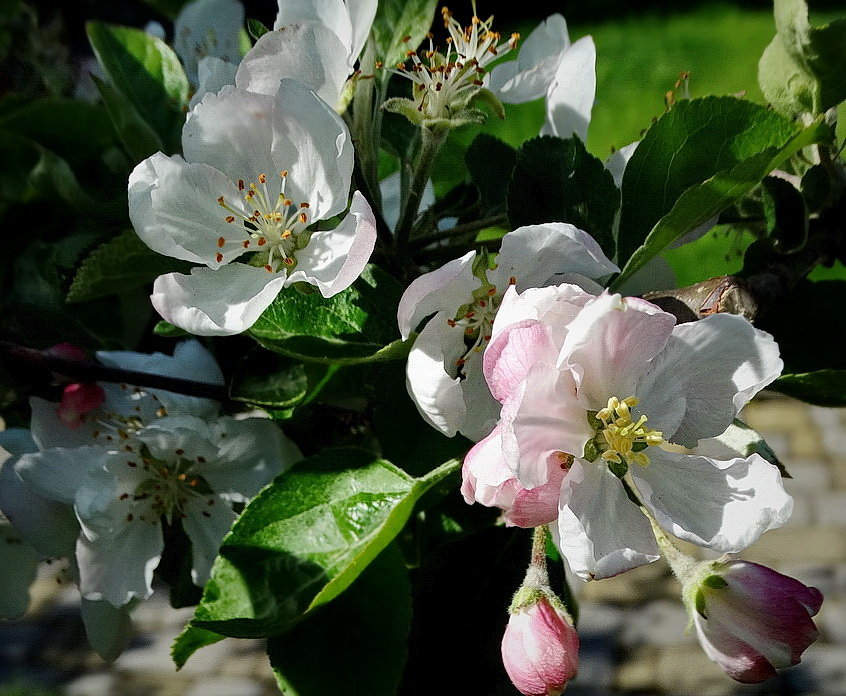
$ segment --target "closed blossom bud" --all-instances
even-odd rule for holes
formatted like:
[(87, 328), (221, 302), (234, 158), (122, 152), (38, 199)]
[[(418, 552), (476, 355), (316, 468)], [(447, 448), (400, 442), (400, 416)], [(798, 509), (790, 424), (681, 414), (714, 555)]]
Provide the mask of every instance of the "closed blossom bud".
[(811, 617), (817, 614), (823, 599), (822, 594), (816, 589), (761, 565), (744, 561), (704, 562), (684, 582), (683, 594), (700, 642), (706, 654), (732, 678), (742, 683), (757, 683), (776, 675), (776, 668), (788, 667), (800, 663), (801, 655), (817, 637), (819, 633)]
[(571, 619), (556, 597), (542, 588), (523, 587), (517, 594), (510, 610), (510, 617), (502, 642), (502, 658), (506, 671), (515, 687), (525, 696), (557, 696), (563, 692), (566, 684), (577, 673), (579, 640)]
[(62, 399), (57, 411), (59, 418), (64, 425), (72, 429), (78, 428), (84, 419), (85, 414), (99, 407), (105, 400), (105, 391), (95, 383), (71, 383), (64, 388)]

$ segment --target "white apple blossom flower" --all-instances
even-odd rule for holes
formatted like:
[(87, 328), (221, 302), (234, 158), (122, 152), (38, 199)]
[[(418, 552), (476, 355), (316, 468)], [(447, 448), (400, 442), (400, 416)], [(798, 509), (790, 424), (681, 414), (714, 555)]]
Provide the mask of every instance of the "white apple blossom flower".
[[(363, 196), (355, 191), (348, 212), (333, 229), (315, 229), (315, 223), (341, 214), (347, 207), (353, 164), (353, 149), (348, 130), (338, 114), (311, 91), (294, 80), (283, 80), (273, 97), (226, 86), (219, 94), (208, 94), (190, 114), (182, 132), (183, 157), (157, 153), (137, 165), (129, 180), (129, 215), (139, 237), (156, 252), (205, 265), (192, 269), (190, 276), (176, 273), (160, 276), (154, 284), (152, 304), (167, 321), (197, 335), (229, 335), (248, 330), (284, 287), (300, 282), (314, 284), (325, 298), (346, 289), (359, 275), (374, 248), (376, 234), (373, 214)], [(251, 255), (246, 263), (239, 260), (247, 254)]]
[[(221, 540), (235, 518), (232, 504), (247, 502), (259, 489), (300, 457), (299, 451), (271, 420), (220, 417), (214, 401), (126, 385), (101, 384), (107, 396), (103, 404), (85, 414), (84, 423), (72, 429), (61, 424), (56, 404), (33, 398), (32, 436), (40, 451), (19, 454), (11, 468), (3, 466), (4, 493), (0, 494), (0, 507), (29, 542), (45, 555), (74, 557), (77, 568), (80, 591), (85, 601), (106, 601), (116, 609), (152, 594), (151, 580), (164, 548), (163, 526), (181, 525), (192, 544), (191, 579), (198, 585), (204, 584)], [(195, 340), (180, 344), (173, 357), (119, 352), (97, 353), (101, 362), (125, 369), (185, 377), (214, 384), (223, 380), (211, 356)], [(103, 611), (92, 605), (88, 613), (102, 617)]]
[(243, 5), (237, 0), (194, 0), (185, 5), (176, 18), (174, 24), (174, 49), (182, 62), (189, 80), (193, 85), (202, 84), (203, 80), (199, 74), (199, 67), (205, 58), (210, 57), (232, 65), (237, 65), (240, 59), (240, 35), (243, 28), (245, 15)]
[(234, 84), (240, 88), (263, 94), (274, 94), (283, 78), (294, 78), (307, 85), (325, 101), (337, 109), (342, 106), (342, 92), (368, 37), (377, 7), (377, 0), (323, 0), (319, 3), (308, 0), (279, 0), (279, 10), (272, 31), (265, 33), (244, 57), (238, 69)]
[[(585, 579), (607, 577), (658, 558), (658, 550), (648, 520), (629, 499), (621, 480), (636, 493), (660, 526), (677, 537), (720, 552), (738, 552), (767, 530), (785, 524), (792, 509), (792, 499), (785, 493), (778, 469), (757, 454), (720, 460), (699, 454), (681, 454), (666, 448), (667, 443), (693, 448), (702, 439), (720, 436), (751, 397), (780, 374), (782, 364), (775, 341), (740, 317), (720, 313), (693, 323), (676, 325), (674, 317), (645, 301), (605, 293), (596, 298), (573, 285), (506, 292), (484, 359), (484, 374), (493, 396), (502, 404), (500, 422), (490, 436), (472, 449), (465, 460), (465, 498), (508, 504), (519, 492), (505, 490), (509, 469), (521, 488), (532, 490), (561, 479), (557, 518), (558, 544), (574, 572)], [(549, 496), (545, 490), (528, 513), (534, 520), (549, 513)]]
[(522, 227), (505, 235), (494, 266), (488, 267), (488, 258), (472, 252), (414, 280), (401, 298), (398, 309), (398, 321), (402, 338), (407, 339), (424, 318), (433, 314), (416, 338), (407, 363), (407, 388), (423, 418), (449, 437), (459, 432), (478, 441), (489, 433), (496, 423), (499, 407), (485, 383), (482, 371), (482, 352), (490, 339), (491, 329), (503, 295), (511, 284), (521, 289), (559, 282), (566, 273), (582, 277), (577, 281), (598, 292), (602, 289), (592, 281), (617, 271), (617, 267), (607, 259), (598, 244), (586, 233), (564, 222)]

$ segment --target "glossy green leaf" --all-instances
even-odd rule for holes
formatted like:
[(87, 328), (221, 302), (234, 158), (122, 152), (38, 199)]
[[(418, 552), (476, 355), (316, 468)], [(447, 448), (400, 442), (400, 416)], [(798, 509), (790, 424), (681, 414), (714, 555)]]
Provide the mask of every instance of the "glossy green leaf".
[(260, 20), (253, 18), (247, 18), (247, 32), (252, 39), (257, 41), (262, 36), (270, 31), (268, 27), (263, 24)]
[(775, 0), (774, 10), (777, 33), (762, 55), (759, 64), (759, 84), (766, 99), (780, 112), (793, 116), (806, 112), (818, 115), (846, 100), (846, 17), (821, 27), (812, 27), (808, 20), (808, 7), (805, 0)]
[(171, 648), (171, 657), (178, 670), (181, 669), (193, 653), (202, 648), (217, 643), (227, 637), (208, 630), (189, 625), (178, 635)]
[(459, 462), (453, 459), (418, 480), (365, 450), (346, 448), (326, 450), (305, 460), (270, 484), (247, 506), (222, 545), (192, 624), (219, 634), (240, 637), (261, 637), (283, 633), (316, 608), (340, 595), (403, 528), (417, 500), (435, 484), (459, 468)]
[(171, 150), (178, 142), (190, 88), (185, 72), (176, 54), (164, 42), (140, 29), (107, 24), (95, 21), (86, 25), (89, 40), (97, 58), (106, 73), (109, 83), (125, 97), (162, 140), (166, 147)]
[(840, 369), (826, 369), (813, 372), (783, 375), (768, 387), (797, 399), (814, 405), (832, 407), (846, 407), (846, 370)]
[(411, 588), (403, 556), (393, 543), (379, 555), (341, 597), (287, 633), (268, 640), (267, 651), (281, 692), (289, 696), (394, 696), (397, 692), (408, 652), (407, 641), (411, 619)]
[(651, 128), (628, 163), (622, 183), (622, 208), (618, 239), (618, 266), (625, 262), (622, 274), (614, 282), (618, 285), (671, 243), (691, 232), (749, 193), (769, 172), (778, 167), (804, 147), (831, 137), (830, 129), (820, 121), (799, 131), (787, 119), (762, 107), (730, 97), (711, 97), (678, 104)]
[(192, 264), (159, 254), (151, 250), (130, 230), (95, 249), (82, 263), (67, 294), (68, 302), (78, 302), (120, 292), (150, 282), (160, 275), (171, 272), (187, 272)]
[[(369, 41), (373, 42), (376, 58), (387, 66), (392, 67), (405, 60), (406, 51), (417, 49), (425, 37), (433, 21), (438, 0), (380, 0), (371, 30)], [(390, 74), (385, 71), (386, 78)]]
[(472, 141), (465, 154), (465, 163), (471, 180), (479, 189), (483, 203), (489, 214), (504, 211), (509, 184), (517, 157), (516, 150), (501, 140), (486, 133), (481, 133)]
[(92, 79), (105, 105), (113, 126), (126, 151), (134, 161), (140, 162), (147, 157), (164, 148), (162, 140), (145, 120), (141, 116), (129, 100), (120, 92), (106, 82), (92, 75)]
[(246, 356), (239, 364), (232, 378), (230, 389), (230, 397), (235, 400), (273, 409), (290, 409), (304, 400), (308, 393), (308, 377), (305, 365), (301, 362), (279, 355), (256, 349)]
[(396, 322), (396, 308), (402, 293), (402, 287), (389, 275), (371, 264), (350, 288), (330, 298), (323, 298), (313, 287), (302, 293), (294, 288), (287, 289), (280, 294), (251, 328), (248, 333), (264, 347), (288, 356), (308, 361), (348, 364), (381, 360), (401, 359), (406, 356), (411, 344), (399, 340)]
[(598, 159), (589, 153), (577, 137), (565, 140), (552, 136), (541, 136), (528, 141), (519, 149), (508, 190), (508, 217), (512, 227), (549, 222), (567, 222), (590, 233), (610, 258), (614, 256), (613, 224), (621, 197), (611, 174)]

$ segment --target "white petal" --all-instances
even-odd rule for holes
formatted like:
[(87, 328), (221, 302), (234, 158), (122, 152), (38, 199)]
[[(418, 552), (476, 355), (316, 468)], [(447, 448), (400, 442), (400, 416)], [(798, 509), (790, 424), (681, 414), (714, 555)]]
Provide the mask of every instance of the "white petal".
[(646, 468), (629, 467), (638, 489), (660, 525), (675, 536), (720, 552), (735, 553), (747, 547), (765, 531), (779, 527), (786, 523), (792, 511), (792, 498), (785, 492), (778, 469), (758, 455), (722, 461), (695, 455), (685, 455), (649, 448), (650, 463)]
[(408, 286), (400, 300), (397, 315), (401, 335), (404, 341), (424, 318), (436, 312), (445, 312), (444, 321), (454, 318), (460, 306), (472, 302), (472, 294), (482, 283), (472, 274), (472, 267), (476, 254), (471, 250), (461, 257), (450, 261), (434, 271), (419, 276)]
[(509, 288), (504, 295), (495, 320), (492, 331), (493, 339), (511, 324), (527, 320), (539, 320), (543, 322), (557, 347), (562, 345), (569, 325), (587, 303), (595, 299), (595, 295), (572, 283), (565, 283), (560, 285), (537, 288), (529, 288), (518, 294), (515, 288)]
[[(10, 428), (0, 431), (0, 447), (12, 456), (17, 456), (28, 453), (37, 451), (39, 449), (30, 431), (24, 428)], [(6, 461), (2, 451), (0, 451), (0, 461)]]
[[(30, 397), (31, 417), (31, 429), (32, 437), (40, 449), (48, 449), (56, 447), (72, 448), (92, 445), (95, 441), (91, 434), (100, 426), (93, 424), (87, 417), (77, 429), (68, 428), (61, 420), (58, 415), (58, 403), (49, 402), (38, 397)], [(30, 451), (38, 449), (34, 447)]]
[(541, 98), (545, 95), (554, 78), (558, 67), (570, 44), (566, 21), (560, 14), (553, 14), (537, 26), (520, 46), (518, 59), (495, 66), (491, 73), (489, 87), (503, 102), (515, 104)]
[(350, 61), (354, 64), (356, 58), (359, 56), (369, 35), (371, 28), (378, 6), (378, 0), (346, 0), (346, 6), (349, 13), (352, 26), (353, 39), (350, 54)]
[(286, 195), (297, 203), (309, 201), (312, 220), (326, 219), (343, 211), (347, 206), (354, 161), (354, 152), (351, 137), (343, 120), (332, 107), (297, 80), (283, 79), (275, 97), (272, 122), (273, 130), (272, 152), (277, 172), (286, 168), (290, 171), (286, 181)]
[(70, 448), (55, 448), (36, 453), (27, 454), (20, 457), (14, 467), (20, 477), (36, 494), (67, 505), (73, 505), (77, 493), (87, 477), (89, 469), (104, 466), (110, 457), (109, 453), (103, 448), (94, 446)]
[(184, 65), (189, 79), (193, 85), (197, 83), (197, 64), (204, 56), (214, 56), (236, 64), (240, 57), (240, 32), (244, 23), (244, 9), (242, 4), (236, 0), (196, 0), (184, 6), (174, 22), (174, 48)]
[[(394, 230), (399, 221), (402, 196), (401, 181), (401, 175), (398, 170), (379, 181), (380, 194), (382, 205), (382, 216), (390, 230)], [(431, 179), (426, 182), (419, 206), (419, 210), (425, 210), (435, 203), (434, 187)]]
[(572, 137), (574, 133), (584, 142), (587, 138), (587, 132), (596, 90), (596, 76), (595, 72), (596, 52), (591, 36), (585, 36), (574, 43), (565, 54), (559, 65), (547, 95), (547, 115), (541, 133), (554, 135), (566, 139)]
[(477, 350), (472, 350), (466, 356), (462, 369), (464, 376), (461, 387), (464, 403), (464, 419), (458, 426), (458, 430), (471, 441), (478, 441), (487, 436), (493, 429), (499, 419), (500, 411), (500, 405), (492, 396), (484, 375), (482, 363), (483, 353)]
[(182, 521), (185, 530), (191, 541), (193, 562), (191, 573), (192, 581), (200, 587), (208, 580), (211, 567), (219, 549), (221, 541), (230, 528), (237, 516), (226, 501), (217, 496), (214, 505), (208, 505), (206, 498), (193, 498), (184, 510), (186, 516)]
[(322, 25), (311, 23), (290, 25), (263, 35), (245, 56), (238, 68), (235, 83), (239, 88), (262, 94), (275, 95), (283, 78), (297, 79), (311, 89), (326, 102), (331, 105), (337, 105), (344, 84), (350, 73), (348, 47), (344, 46), (336, 34)]
[(100, 536), (95, 542), (80, 534), (76, 552), (80, 576), (79, 584), (82, 597), (91, 600), (105, 600), (118, 608), (134, 598), (147, 599), (152, 592), (152, 579), (154, 571), (159, 562), (164, 544), (160, 523), (136, 519), (115, 529), (113, 534)]
[(151, 300), (154, 307), (168, 322), (196, 335), (230, 335), (240, 333), (251, 327), (262, 313), (273, 301), (285, 283), (285, 276), (281, 274), (272, 274), (263, 269), (234, 262), (215, 271), (204, 268), (194, 268), (190, 275), (172, 274), (161, 276), (155, 281)]
[[(129, 215), (136, 232), (142, 241), (155, 251), (168, 256), (199, 263), (215, 268), (243, 254), (242, 242), (248, 236), (240, 219), (231, 224), (226, 222), (227, 213), (218, 202), (220, 195), (230, 201), (239, 197), (236, 185), (218, 170), (204, 163), (188, 164), (179, 156), (167, 157), (157, 152), (136, 166), (129, 178)], [(222, 247), (219, 241), (222, 237), (225, 241)]]
[(447, 323), (448, 315), (440, 311), (425, 326), (415, 340), (408, 358), (406, 373), (408, 391), (422, 417), (431, 425), (450, 437), (454, 436), (465, 418), (465, 403), (460, 379), (447, 373), (446, 365), (453, 366), (466, 350), (461, 327), (450, 327)]
[(206, 56), (200, 60), (198, 68), (198, 87), (189, 102), (189, 111), (193, 109), (203, 98), (206, 94), (219, 92), (225, 86), (235, 84), (236, 73), (238, 69), (237, 64), (212, 56)]
[(629, 500), (620, 481), (602, 464), (593, 464), (576, 460), (562, 485), (561, 506), (558, 517), (559, 547), (574, 573), (586, 580), (606, 578), (657, 560), (659, 555), (656, 543), (648, 521), (635, 504)]
[(604, 294), (587, 304), (571, 323), (561, 351), (561, 361), (572, 367), (580, 383), (580, 393), (587, 408), (597, 410), (606, 406), (609, 397), (614, 396), (624, 399), (631, 395), (642, 396), (634, 391), (638, 378), (647, 370), (650, 362), (666, 345), (675, 324), (675, 317), (638, 298), (622, 298), (618, 295)]
[(72, 507), (36, 494), (32, 488), (21, 479), (14, 466), (15, 460), (8, 460), (0, 464), (0, 509), (28, 543), (44, 556), (58, 558), (72, 555), (79, 529)]
[(211, 461), (219, 455), (216, 443), (212, 442), (214, 435), (206, 421), (190, 415), (177, 415), (161, 418), (137, 433), (136, 438), (145, 445), (154, 458), (163, 461), (172, 461), (177, 451), (185, 452), (185, 459), (194, 460), (200, 458)]
[(130, 614), (132, 603), (117, 608), (107, 601), (94, 601), (82, 598), (81, 603), (81, 614), (89, 644), (100, 657), (107, 661), (114, 661), (129, 644), (134, 634), (134, 630)]
[[(278, 186), (278, 171), (271, 157), (273, 137), (272, 124), (274, 104), (273, 96), (252, 93), (228, 85), (217, 93), (208, 93), (190, 113), (182, 132), (182, 144), (185, 161), (206, 163), (223, 173), (233, 182), (243, 179), (245, 183), (256, 182), (259, 173), (268, 175), (268, 183)], [(272, 199), (277, 194), (269, 187)]]
[(540, 225), (524, 226), (506, 234), (503, 238), (501, 248), (497, 258), (497, 267), (488, 277), (498, 286), (507, 284), (511, 278), (515, 278), (517, 291), (548, 284), (551, 278), (564, 273), (574, 273), (594, 279), (618, 272), (619, 268), (607, 258), (599, 245), (590, 235), (568, 223), (549, 223)]
[(694, 447), (699, 439), (717, 436), (725, 431), (743, 405), (780, 374), (783, 364), (778, 355), (778, 346), (769, 334), (756, 329), (746, 320), (738, 316), (726, 314), (715, 314), (696, 322), (682, 324), (675, 327), (665, 349), (653, 362), (648, 372), (638, 383), (637, 395), (641, 402), (639, 407), (650, 419), (650, 426), (664, 430), (664, 438), (688, 447)]
[(635, 141), (614, 151), (604, 163), (605, 168), (611, 173), (617, 188), (621, 188), (624, 173), (628, 163), (640, 142), (641, 141)]
[(18, 531), (9, 524), (0, 519), (0, 563), (3, 569), (3, 590), (0, 594), (0, 618), (5, 619), (17, 618), (27, 610), (30, 601), (29, 588), (36, 576), (37, 566), (41, 556), (29, 544), (25, 542)]
[[(353, 30), (350, 14), (343, 0), (278, 0), (278, 12), (272, 29), (279, 29), (287, 25), (296, 24), (314, 23), (322, 25), (335, 33), (347, 49), (348, 53), (352, 53), (353, 43)], [(351, 67), (355, 57), (349, 62)]]
[(334, 229), (314, 232), (305, 248), (296, 252), (297, 266), (289, 275), (286, 286), (296, 282), (307, 282), (318, 287), (323, 297), (330, 297), (347, 288), (358, 278), (371, 256), (376, 240), (375, 219), (369, 204), (357, 190), (353, 195), (349, 212)]
[(245, 502), (257, 494), (262, 487), (302, 458), (298, 447), (286, 437), (275, 422), (267, 419), (254, 418), (241, 420), (225, 417), (210, 424), (219, 449), (216, 458), (198, 466), (197, 470), (209, 484), (215, 492), (232, 501)]

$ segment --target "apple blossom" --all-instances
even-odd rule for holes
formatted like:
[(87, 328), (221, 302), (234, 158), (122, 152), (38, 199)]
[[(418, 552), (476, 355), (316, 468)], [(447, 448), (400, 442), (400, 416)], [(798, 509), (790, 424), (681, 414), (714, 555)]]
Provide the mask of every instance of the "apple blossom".
[(407, 364), (407, 388), (423, 418), (449, 437), (459, 432), (477, 441), (489, 433), (495, 424), (499, 406), (491, 396), (482, 372), (482, 353), (489, 340), (493, 323), (505, 291), (512, 284), (519, 290), (560, 281), (561, 275), (572, 274), (597, 292), (602, 288), (591, 282), (618, 270), (588, 234), (564, 222), (521, 227), (505, 235), (494, 266), (490, 268), (487, 256), (470, 252), (414, 280), (401, 298), (398, 309), (398, 321), (402, 337), (407, 339), (424, 318), (434, 313), (415, 340)]
[(687, 541), (722, 552), (737, 552), (766, 532), (787, 522), (793, 501), (784, 491), (778, 469), (757, 454), (720, 459), (668, 450), (667, 443), (691, 447), (726, 430), (743, 404), (779, 374), (782, 366), (774, 340), (738, 316), (717, 314), (694, 323), (676, 325), (674, 317), (643, 300), (604, 293), (597, 298), (571, 284), (523, 291), (509, 289), (502, 302), (484, 358), (484, 373), (492, 395), (502, 404), (500, 421), (488, 440), (478, 443), (464, 460), (465, 495), (481, 502), (479, 479), (492, 486), (510, 470), (522, 488), (532, 490), (549, 483), (564, 470), (558, 506), (557, 528), (561, 550), (575, 573), (585, 579), (606, 577), (658, 559), (658, 550), (647, 519), (629, 498), (626, 486), (637, 496), (662, 528)]
[(204, 58), (211, 57), (236, 66), (240, 58), (240, 36), (244, 23), (244, 8), (238, 0), (194, 0), (183, 7), (174, 22), (174, 49), (182, 61), (189, 81), (195, 85), (204, 81), (198, 76), (198, 70)]
[[(2, 467), (7, 483), (0, 494), (0, 506), (27, 540), (47, 556), (75, 556), (81, 594), (85, 600), (109, 602), (115, 608), (135, 599), (144, 599), (152, 593), (151, 580), (164, 546), (163, 527), (180, 523), (192, 543), (191, 578), (198, 586), (204, 584), (221, 540), (235, 518), (232, 504), (246, 502), (277, 474), (299, 458), (299, 452), (271, 420), (219, 417), (215, 402), (163, 391), (104, 384), (105, 402), (88, 413), (78, 428), (68, 428), (61, 422), (53, 404), (33, 398), (32, 438), (39, 451), (19, 454), (11, 467)], [(125, 369), (193, 377), (213, 384), (223, 378), (211, 357), (196, 341), (181, 343), (173, 357), (115, 352), (97, 353), (101, 362)], [(52, 519), (54, 530), (45, 538), (43, 519)]]
[(819, 611), (823, 598), (818, 590), (759, 564), (739, 560), (735, 561), (711, 561), (701, 563), (685, 581), (683, 595), (700, 643), (709, 658), (715, 662), (732, 678), (744, 683), (756, 683), (775, 676), (776, 668), (789, 667), (800, 662), (802, 654), (820, 635), (812, 619)]
[[(346, 126), (333, 109), (297, 81), (283, 80), (274, 96), (255, 94), (230, 86), (205, 98), (191, 113), (182, 131), (183, 157), (157, 153), (137, 165), (129, 179), (129, 215), (139, 237), (156, 252), (201, 264), (186, 275), (171, 272), (156, 279), (151, 300), (155, 308), (168, 322), (199, 335), (233, 335), (249, 328), (283, 288), (299, 282), (315, 285), (326, 298), (346, 289), (359, 275), (374, 248), (376, 233), (372, 211), (360, 193), (354, 192), (348, 214), (332, 229), (314, 229), (314, 223), (340, 215), (347, 207), (353, 164), (352, 144)], [(239, 260), (250, 253), (248, 263)]]

